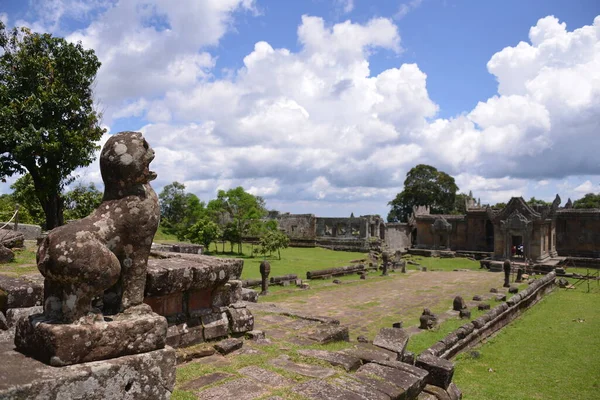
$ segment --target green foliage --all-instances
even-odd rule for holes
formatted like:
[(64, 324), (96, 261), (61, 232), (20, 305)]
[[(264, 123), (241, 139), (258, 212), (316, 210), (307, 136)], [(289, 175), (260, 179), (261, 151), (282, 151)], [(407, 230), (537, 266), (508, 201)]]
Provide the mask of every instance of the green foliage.
[(592, 193), (587, 193), (583, 198), (576, 200), (573, 204), (573, 208), (582, 209), (600, 208), (600, 193), (596, 194)]
[(206, 216), (205, 204), (199, 200), (195, 194), (189, 193), (185, 193), (185, 185), (175, 181), (175, 182), (165, 186), (159, 195), (159, 199), (161, 212), (161, 225), (165, 234), (176, 235), (179, 240), (184, 240), (188, 233), (188, 229), (197, 222)]
[(15, 204), (19, 204), (19, 221), (23, 223), (31, 223), (40, 225), (44, 225), (45, 221), (45, 215), (36, 194), (36, 191), (33, 180), (30, 174), (25, 174), (18, 179), (11, 185), (11, 189), (13, 189), (12, 197)]
[(551, 204), (551, 203), (544, 201), (540, 199), (536, 199), (535, 197), (531, 197), (529, 201), (527, 201), (527, 204), (532, 207), (541, 207), (550, 206)]
[(503, 202), (498, 202), (500, 203), (497, 203), (491, 207), (491, 208), (495, 209), (500, 210), (506, 207), (507, 204)]
[(414, 206), (429, 206), (432, 213), (436, 213), (440, 214), (449, 213), (454, 209), (456, 193), (458, 188), (453, 177), (431, 166), (423, 164), (419, 164), (408, 172), (404, 184), (404, 190), (397, 194), (396, 198), (388, 203), (392, 208), (389, 213), (387, 218), (389, 222), (396, 221), (407, 221), (411, 213)]
[(86, 50), (80, 43), (74, 44), (48, 34), (32, 33), (28, 28), (15, 28), (9, 31), (0, 21), (0, 46), (2, 50), (0, 57), (0, 142), (4, 146), (0, 155), (0, 179), (17, 174), (30, 173), (37, 197), (45, 213), (46, 228), (50, 229), (63, 224), (63, 203), (60, 194), (64, 186), (72, 181), (71, 173), (78, 167), (90, 164), (98, 147), (96, 143), (105, 131), (99, 125), (99, 116), (93, 108), (92, 86), (100, 63), (92, 50)]
[(452, 214), (466, 214), (466, 202), (471, 199), (473, 199), (471, 191), (468, 195), (463, 193), (457, 194), (455, 198), (454, 206), (452, 212)]
[(264, 255), (270, 254), (271, 256), (274, 251), (277, 251), (279, 260), (281, 260), (281, 255), (280, 250), (288, 247), (290, 241), (288, 236), (283, 232), (276, 230), (266, 230), (260, 240), (259, 252)]
[(91, 214), (100, 204), (102, 201), (103, 195), (92, 182), (85, 187), (81, 182), (70, 191), (65, 194), (65, 218), (68, 220), (74, 220), (84, 218)]
[(222, 240), (238, 244), (238, 252), (242, 254), (242, 238), (248, 235), (252, 226), (253, 222), (259, 220), (267, 214), (264, 199), (246, 192), (242, 187), (238, 187), (227, 191), (220, 190), (216, 199), (210, 201), (207, 206), (209, 214), (218, 222), (222, 229), (223, 235)]
[(592, 399), (598, 397), (598, 387), (592, 383), (600, 381), (600, 359), (596, 349), (600, 348), (600, 314), (598, 310), (600, 292), (585, 293), (585, 287), (574, 290), (558, 290), (541, 300), (539, 304), (528, 310), (518, 319), (487, 340), (487, 342), (476, 349), (481, 355), (477, 358), (470, 357), (468, 352), (457, 356), (454, 381), (463, 392), (464, 398), (481, 400), (502, 399), (510, 400), (525, 399)]
[(192, 243), (201, 244), (205, 245), (205, 249), (208, 249), (210, 244), (217, 239), (220, 235), (220, 229), (218, 225), (214, 222), (207, 218), (203, 218), (198, 221), (190, 227), (188, 228), (186, 238), (190, 240)]

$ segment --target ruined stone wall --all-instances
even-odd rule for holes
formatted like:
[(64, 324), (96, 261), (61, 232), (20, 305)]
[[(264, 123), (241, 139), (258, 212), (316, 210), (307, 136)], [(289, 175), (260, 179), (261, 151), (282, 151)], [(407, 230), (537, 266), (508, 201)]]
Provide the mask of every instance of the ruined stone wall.
[(385, 239), (385, 243), (389, 250), (394, 252), (399, 250), (404, 251), (411, 247), (411, 227), (406, 223), (386, 223)]
[(498, 305), (485, 314), (462, 326), (449, 334), (444, 338), (423, 352), (419, 357), (426, 355), (430, 355), (446, 359), (450, 359), (459, 353), (477, 344), (511, 322), (529, 308), (538, 302), (543, 296), (555, 289), (556, 272), (551, 272), (543, 277), (532, 282), (529, 287), (518, 293), (507, 301)]
[(366, 238), (366, 227), (367, 221), (363, 218), (343, 218), (321, 217), (316, 218), (316, 236), (321, 237), (331, 237), (362, 238)]
[[(23, 233), (26, 240), (34, 240), (38, 238), (41, 234), (42, 230), (40, 226), (38, 225), (27, 224), (23, 224), (19, 223), (17, 231)], [(10, 223), (3, 229), (9, 229), (14, 230), (14, 223)], [(0, 222), (0, 227), (7, 223), (5, 222)]]
[(312, 214), (283, 214), (278, 217), (277, 220), (279, 228), (285, 232), (292, 241), (296, 239), (301, 240), (314, 240), (316, 236), (316, 217)]
[(563, 209), (556, 212), (556, 250), (560, 256), (591, 257), (600, 257), (600, 209)]

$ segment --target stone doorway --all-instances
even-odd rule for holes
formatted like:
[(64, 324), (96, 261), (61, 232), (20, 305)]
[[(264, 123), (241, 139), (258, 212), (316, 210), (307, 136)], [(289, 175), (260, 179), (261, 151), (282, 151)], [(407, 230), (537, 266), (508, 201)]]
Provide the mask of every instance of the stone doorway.
[[(512, 235), (511, 248), (511, 253), (512, 257), (519, 258), (524, 258), (524, 254), (525, 250), (524, 246), (523, 237), (522, 235)], [(515, 250), (514, 254), (512, 251), (513, 247)]]

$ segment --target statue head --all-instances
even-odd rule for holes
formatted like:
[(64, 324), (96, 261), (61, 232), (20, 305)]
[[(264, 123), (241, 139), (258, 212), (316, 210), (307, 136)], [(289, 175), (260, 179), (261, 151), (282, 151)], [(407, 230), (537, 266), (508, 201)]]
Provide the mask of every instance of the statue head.
[(131, 132), (127, 131), (118, 133), (109, 138), (102, 150), (100, 157), (100, 167), (102, 176), (105, 186), (109, 189), (117, 190), (141, 184), (147, 183), (156, 178), (156, 173), (149, 170), (149, 165), (155, 156), (154, 152), (149, 145), (140, 132)]

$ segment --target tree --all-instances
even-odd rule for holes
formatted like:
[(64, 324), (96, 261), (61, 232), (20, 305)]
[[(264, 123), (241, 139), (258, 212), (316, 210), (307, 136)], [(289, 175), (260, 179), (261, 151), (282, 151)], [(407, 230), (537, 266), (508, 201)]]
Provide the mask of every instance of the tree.
[(45, 214), (46, 230), (63, 224), (63, 200), (61, 196), (62, 189), (74, 179), (71, 174), (77, 167), (89, 165), (95, 157), (94, 152), (99, 148), (96, 143), (105, 131), (99, 125), (100, 115), (93, 109), (92, 86), (100, 63), (92, 50), (85, 50), (81, 43), (73, 44), (49, 34), (32, 33), (28, 28), (15, 28), (9, 31), (0, 21), (0, 45), (2, 52), (0, 59), (0, 141), (3, 147), (0, 153), (0, 179), (17, 174), (29, 173), (33, 181), (36, 195)]
[(207, 207), (210, 213), (219, 220), (223, 227), (223, 239), (238, 244), (238, 252), (242, 254), (242, 238), (247, 235), (252, 222), (261, 218), (267, 214), (264, 199), (246, 192), (242, 187), (238, 187), (227, 191), (220, 190), (216, 199), (210, 201)]
[(190, 240), (193, 243), (199, 244), (203, 244), (208, 252), (210, 244), (218, 238), (220, 234), (219, 230), (219, 226), (214, 222), (207, 218), (203, 218), (198, 221), (188, 228), (186, 238)]
[(406, 221), (411, 213), (414, 206), (429, 206), (432, 213), (436, 214), (446, 213), (450, 213), (454, 207), (456, 194), (458, 188), (453, 177), (431, 166), (423, 164), (419, 164), (409, 171), (404, 182), (404, 190), (397, 194), (396, 198), (387, 204), (393, 207), (388, 215), (388, 221)]
[(30, 174), (25, 174), (18, 179), (11, 185), (11, 189), (13, 189), (12, 197), (16, 205), (19, 204), (19, 221), (23, 223), (31, 223), (39, 225), (43, 225), (45, 222), (45, 217), (44, 212), (36, 195), (36, 191), (34, 185), (33, 180)]
[(592, 193), (587, 193), (583, 198), (576, 200), (573, 204), (573, 208), (581, 209), (600, 208), (600, 193), (596, 194)]
[(527, 204), (532, 207), (542, 207), (549, 206), (552, 204), (551, 203), (544, 201), (540, 199), (536, 199), (535, 197), (531, 197), (529, 201), (527, 201)]
[(65, 203), (65, 216), (67, 220), (71, 220), (80, 219), (88, 216), (99, 206), (102, 201), (103, 193), (96, 188), (93, 182), (85, 186), (81, 183), (80, 183), (64, 195)]
[(260, 243), (260, 253), (264, 255), (268, 254), (271, 255), (274, 251), (278, 251), (278, 258), (281, 260), (280, 250), (289, 247), (289, 237), (284, 233), (280, 231), (276, 230), (267, 230), (261, 238)]
[(206, 213), (205, 204), (199, 200), (195, 194), (189, 193), (185, 193), (185, 185), (176, 181), (165, 186), (159, 195), (161, 214), (161, 225), (166, 233), (171, 234), (175, 234), (179, 240), (184, 240), (190, 227), (204, 217)]

